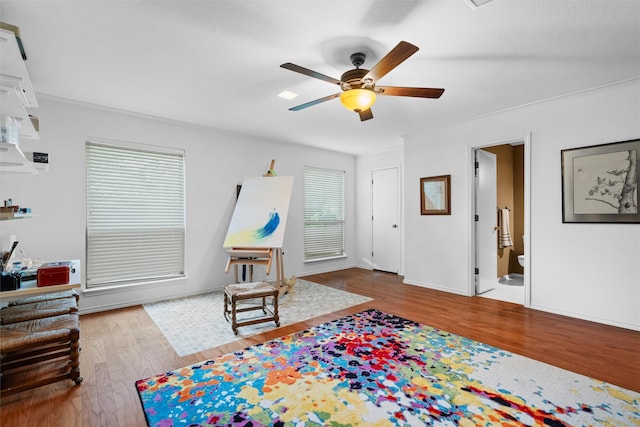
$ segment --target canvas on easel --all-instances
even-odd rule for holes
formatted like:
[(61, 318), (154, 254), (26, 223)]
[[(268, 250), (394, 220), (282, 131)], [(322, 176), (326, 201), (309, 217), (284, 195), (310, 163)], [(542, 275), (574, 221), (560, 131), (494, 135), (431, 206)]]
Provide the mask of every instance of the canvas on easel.
[(236, 247), (253, 248), (282, 248), (294, 178), (290, 176), (271, 176), (269, 177), (249, 177), (244, 180), (224, 242), (223, 247), (228, 248)]
[(282, 248), (293, 184), (293, 177), (285, 177), (268, 176), (262, 177), (246, 178), (242, 185), (227, 234), (223, 245), (227, 250), (229, 257), (225, 271), (228, 272), (231, 266), (235, 266), (235, 278), (238, 283), (238, 265), (249, 266), (250, 276), (252, 281), (254, 265), (264, 265), (268, 276), (275, 257), (277, 276), (276, 280), (278, 288), (282, 291), (282, 286), (284, 282), (284, 274)]

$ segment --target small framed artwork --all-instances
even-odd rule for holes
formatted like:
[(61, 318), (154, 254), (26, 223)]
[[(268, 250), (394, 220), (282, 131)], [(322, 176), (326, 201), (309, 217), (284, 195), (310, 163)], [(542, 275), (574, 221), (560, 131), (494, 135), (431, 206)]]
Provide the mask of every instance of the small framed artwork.
[(451, 206), (450, 175), (442, 175), (440, 176), (426, 177), (420, 178), (420, 189), (421, 211), (421, 215), (451, 215)]
[(638, 210), (638, 189), (640, 185), (640, 176), (638, 172), (640, 161), (640, 139), (561, 150), (563, 218), (563, 223), (640, 223), (640, 214)]

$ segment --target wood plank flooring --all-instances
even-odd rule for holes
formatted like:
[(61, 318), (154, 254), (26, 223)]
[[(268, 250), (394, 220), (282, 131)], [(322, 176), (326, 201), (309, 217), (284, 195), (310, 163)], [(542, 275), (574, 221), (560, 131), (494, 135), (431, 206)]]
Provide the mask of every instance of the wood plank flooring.
[(370, 302), (185, 357), (179, 357), (141, 306), (81, 316), (81, 354), (80, 367), (84, 382), (78, 387), (69, 380), (3, 398), (0, 404), (0, 423), (3, 427), (26, 426), (68, 427), (73, 426), (128, 427), (147, 426), (134, 385), (136, 380), (201, 361), (369, 308), (375, 308), (461, 335), (588, 376), (640, 392), (640, 332), (598, 324), (524, 308), (518, 305), (484, 298), (461, 296), (403, 284), (402, 277), (391, 274), (354, 268), (340, 271), (309, 276), (304, 279), (375, 298)]

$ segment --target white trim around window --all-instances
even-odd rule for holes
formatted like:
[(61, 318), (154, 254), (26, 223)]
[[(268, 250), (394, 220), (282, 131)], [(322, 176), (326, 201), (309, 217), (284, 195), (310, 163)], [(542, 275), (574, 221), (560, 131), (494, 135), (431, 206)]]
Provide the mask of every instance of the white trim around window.
[(319, 261), (344, 257), (345, 227), (344, 201), (345, 171), (310, 167), (304, 167), (304, 262)]
[(86, 211), (87, 227), (86, 231), (87, 275), (86, 285), (88, 289), (102, 288), (185, 277), (185, 156), (183, 150), (120, 142), (108, 142), (92, 139), (86, 143)]

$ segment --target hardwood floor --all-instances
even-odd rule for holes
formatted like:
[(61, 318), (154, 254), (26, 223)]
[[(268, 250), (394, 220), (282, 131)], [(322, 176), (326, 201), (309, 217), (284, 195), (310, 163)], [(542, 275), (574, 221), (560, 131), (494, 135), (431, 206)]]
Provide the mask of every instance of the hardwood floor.
[(392, 274), (355, 269), (303, 277), (308, 280), (372, 297), (373, 301), (226, 345), (180, 358), (141, 306), (81, 316), (81, 351), (80, 368), (85, 381), (78, 387), (69, 380), (3, 398), (0, 407), (0, 422), (3, 427), (24, 426), (147, 426), (134, 385), (136, 380), (188, 365), (369, 308), (375, 308), (495, 346), (585, 375), (640, 392), (640, 332), (589, 322), (528, 309), (518, 305), (484, 298), (461, 296), (403, 284), (402, 278)]

